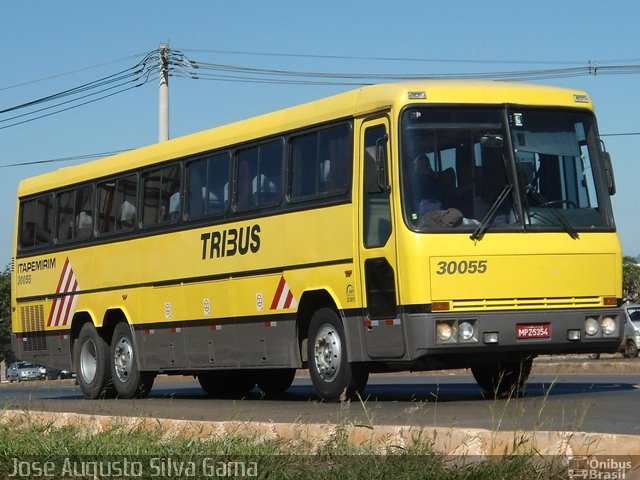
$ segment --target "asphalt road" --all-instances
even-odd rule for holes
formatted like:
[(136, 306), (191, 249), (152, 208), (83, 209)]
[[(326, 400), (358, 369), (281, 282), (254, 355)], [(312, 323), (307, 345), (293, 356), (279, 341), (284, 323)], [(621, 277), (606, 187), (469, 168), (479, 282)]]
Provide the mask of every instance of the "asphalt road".
[(483, 428), (492, 430), (579, 431), (640, 435), (639, 409), (640, 399), (640, 373), (532, 374), (522, 398), (506, 400), (487, 400), (469, 373), (433, 374), (372, 375), (362, 402), (335, 404), (320, 402), (308, 378), (298, 377), (286, 393), (276, 399), (262, 399), (258, 390), (241, 400), (208, 398), (194, 379), (182, 377), (159, 377), (149, 397), (141, 400), (124, 400), (118, 399), (91, 401), (84, 400), (78, 387), (67, 381), (34, 382), (22, 384), (3, 384), (0, 388), (0, 408), (86, 413), (90, 414), (221, 421), (228, 420), (319, 423), (350, 422), (368, 425), (409, 425), (429, 427), (451, 427)]

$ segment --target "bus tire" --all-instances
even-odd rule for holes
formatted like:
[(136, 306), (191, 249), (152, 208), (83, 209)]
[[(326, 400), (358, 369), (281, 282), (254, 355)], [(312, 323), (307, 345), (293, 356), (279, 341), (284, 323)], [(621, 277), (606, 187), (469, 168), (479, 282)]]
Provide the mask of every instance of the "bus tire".
[(478, 385), (486, 391), (493, 398), (503, 398), (518, 395), (520, 391), (524, 388), (531, 371), (533, 361), (533, 357), (523, 357), (525, 358), (508, 361), (486, 363), (482, 363), (471, 367), (472, 373)]
[(363, 391), (367, 383), (369, 372), (364, 366), (349, 362), (348, 357), (344, 331), (340, 317), (332, 308), (321, 308), (314, 313), (309, 326), (307, 346), (308, 367), (313, 384), (322, 399), (329, 402), (342, 401), (353, 398), (357, 393)]
[(294, 379), (296, 373), (296, 369), (269, 369), (265, 370), (260, 370), (256, 372), (256, 381), (257, 385), (266, 397), (279, 395), (285, 392), (291, 385)]
[(77, 380), (83, 394), (86, 399), (92, 399), (103, 398), (111, 395), (110, 382), (109, 353), (109, 345), (100, 335), (92, 323), (85, 323), (82, 327), (78, 337), (74, 344), (74, 362), (76, 366)]
[(216, 397), (237, 398), (241, 398), (245, 396), (252, 390), (256, 383), (254, 377), (250, 372), (238, 371), (216, 371), (214, 372), (204, 372), (197, 375), (198, 380), (202, 388), (208, 395)]
[(113, 386), (118, 396), (125, 399), (146, 397), (152, 388), (155, 376), (152, 372), (140, 372), (138, 365), (138, 359), (130, 326), (125, 322), (121, 322), (116, 325), (113, 334), (110, 352), (110, 363)]

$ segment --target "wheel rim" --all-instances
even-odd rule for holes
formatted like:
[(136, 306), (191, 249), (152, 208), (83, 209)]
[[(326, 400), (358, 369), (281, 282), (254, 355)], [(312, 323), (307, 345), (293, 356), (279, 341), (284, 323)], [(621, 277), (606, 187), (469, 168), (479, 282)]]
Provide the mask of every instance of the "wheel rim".
[(116, 376), (119, 381), (124, 383), (128, 380), (131, 373), (133, 357), (133, 348), (127, 337), (121, 337), (115, 345), (114, 356), (115, 370)]
[(324, 381), (329, 382), (333, 381), (339, 371), (342, 359), (342, 351), (340, 338), (335, 328), (329, 324), (324, 324), (319, 330), (316, 336), (314, 346), (314, 355), (316, 370), (319, 375)]
[(97, 369), (97, 349), (93, 340), (87, 339), (82, 346), (80, 356), (80, 369), (83, 380), (87, 383), (92, 383), (95, 378)]

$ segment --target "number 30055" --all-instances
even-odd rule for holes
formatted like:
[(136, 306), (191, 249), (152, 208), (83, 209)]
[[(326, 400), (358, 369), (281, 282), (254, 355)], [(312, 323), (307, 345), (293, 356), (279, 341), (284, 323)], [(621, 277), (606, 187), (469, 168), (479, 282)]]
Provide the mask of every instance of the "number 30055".
[(488, 266), (488, 260), (472, 260), (468, 261), (464, 260), (462, 261), (442, 261), (438, 262), (437, 267), (436, 274), (441, 275), (470, 274), (483, 274), (487, 272)]

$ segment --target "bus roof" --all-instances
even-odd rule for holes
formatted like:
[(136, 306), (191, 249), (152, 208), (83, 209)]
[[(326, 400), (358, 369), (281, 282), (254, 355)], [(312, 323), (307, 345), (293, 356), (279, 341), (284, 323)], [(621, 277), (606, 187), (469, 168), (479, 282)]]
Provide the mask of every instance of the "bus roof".
[[(585, 91), (564, 88), (514, 82), (451, 80), (427, 80), (421, 81), (372, 85), (206, 130), (75, 166), (66, 167), (21, 181), (18, 190), (19, 197), (66, 186), (139, 168), (166, 160), (176, 159), (253, 140), (279, 133), (329, 121), (334, 119), (355, 117), (386, 108), (397, 108), (408, 103), (421, 104), (481, 104), (486, 105), (507, 103), (538, 106), (549, 105), (593, 109), (591, 102)], [(424, 99), (408, 99), (409, 92), (425, 92)]]

